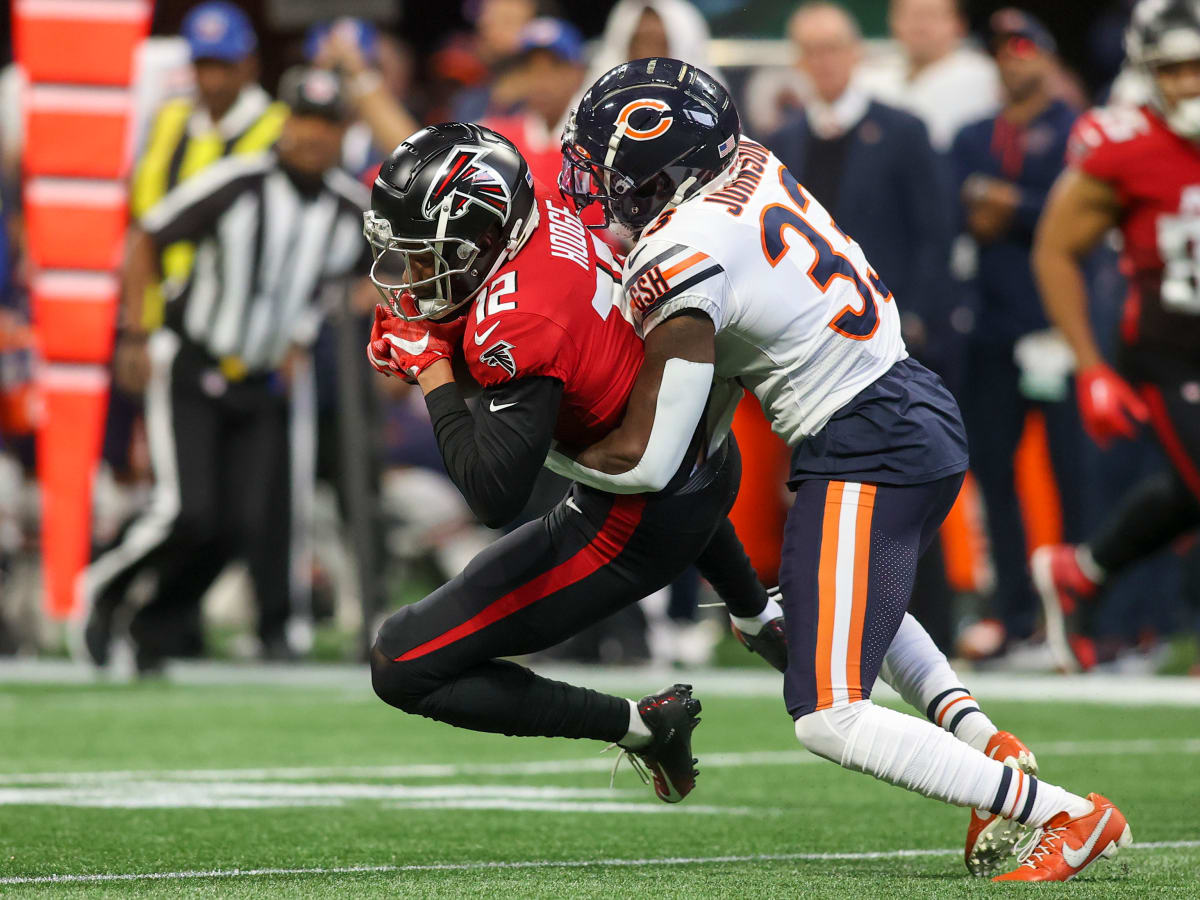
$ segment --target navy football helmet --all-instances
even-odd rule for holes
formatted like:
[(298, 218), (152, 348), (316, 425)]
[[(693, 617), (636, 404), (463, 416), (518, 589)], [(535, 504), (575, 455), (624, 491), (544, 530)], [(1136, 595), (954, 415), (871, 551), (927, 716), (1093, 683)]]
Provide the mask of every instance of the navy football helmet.
[(686, 200), (728, 167), (740, 142), (740, 120), (729, 92), (708, 74), (687, 63), (672, 58), (648, 58), (619, 65), (602, 76), (588, 90), (569, 117), (562, 140), (564, 162), (559, 186), (580, 210), (596, 202), (605, 210), (607, 226), (613, 219), (638, 233), (665, 209)]
[[(448, 123), (425, 127), (398, 146), (383, 165), (372, 187), (371, 208), (364, 215), (364, 232), (375, 258), (369, 276), (395, 315), (411, 320), (444, 319), (467, 305), (504, 262), (515, 256), (538, 224), (532, 176), (525, 160), (512, 143), (492, 130), (475, 124)], [(404, 293), (411, 293), (417, 313), (400, 301)]]

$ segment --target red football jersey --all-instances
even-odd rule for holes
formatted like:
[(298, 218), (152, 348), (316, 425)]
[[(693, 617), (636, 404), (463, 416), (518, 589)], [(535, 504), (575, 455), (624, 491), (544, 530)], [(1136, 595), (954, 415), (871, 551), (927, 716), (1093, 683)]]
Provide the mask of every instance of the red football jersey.
[(620, 282), (621, 265), (609, 248), (589, 232), (557, 191), (535, 182), (535, 197), (540, 219), (531, 237), (515, 258), (506, 263), (478, 296), (468, 317), (463, 340), (464, 354), (472, 377), (484, 387), (523, 377), (550, 376), (563, 382), (564, 389), (555, 437), (569, 445), (584, 445), (596, 441), (618, 425), (643, 359), (643, 346), (633, 327)]
[(1124, 236), (1123, 266), (1130, 288), (1122, 329), (1126, 341), (1152, 344), (1193, 352), (1200, 350), (1200, 147), (1172, 132), (1155, 111), (1148, 108), (1110, 108), (1095, 108), (1079, 118), (1073, 130), (1068, 151), (1070, 163), (1089, 175), (1112, 184), (1121, 207), (1120, 225)]

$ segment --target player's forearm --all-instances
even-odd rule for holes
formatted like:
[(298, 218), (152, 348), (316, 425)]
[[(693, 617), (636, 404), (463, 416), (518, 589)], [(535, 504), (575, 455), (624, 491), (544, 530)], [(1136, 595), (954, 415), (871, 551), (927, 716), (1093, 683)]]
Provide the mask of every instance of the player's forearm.
[(659, 383), (654, 386), (654, 412), (647, 422), (642, 416), (635, 422), (625, 422), (601, 441), (587, 448), (574, 460), (552, 451), (547, 458), (547, 466), (558, 473), (595, 488), (613, 493), (636, 493), (658, 491), (665, 488), (682, 466), (704, 412), (713, 376), (713, 365), (672, 358), (665, 361), (660, 373)]
[(161, 281), (161, 270), (159, 252), (154, 242), (146, 232), (133, 226), (129, 235), (124, 272), (124, 285), (121, 316), (119, 324), (122, 330), (136, 332), (143, 330), (143, 307), (146, 291)]
[(372, 80), (364, 80), (376, 73), (364, 73), (363, 87), (355, 98), (355, 106), (360, 116), (369, 128), (376, 143), (386, 149), (394, 148), (416, 132), (420, 124), (389, 93), (383, 82), (377, 76)]
[(479, 413), (474, 416), (467, 407), (456, 384), (450, 383), (428, 392), (425, 398), (438, 444), (447, 472), (476, 516), (488, 527), (499, 528), (515, 519), (527, 503), (549, 446), (561, 391), (561, 383), (546, 379), (528, 379), (532, 383), (508, 388), (499, 403), (494, 391), (481, 394)]
[(1035, 246), (1033, 257), (1033, 268), (1045, 311), (1048, 318), (1059, 330), (1074, 352), (1079, 369), (1083, 369), (1103, 361), (1090, 324), (1086, 283), (1083, 270), (1078, 259), (1065, 249), (1040, 241)]

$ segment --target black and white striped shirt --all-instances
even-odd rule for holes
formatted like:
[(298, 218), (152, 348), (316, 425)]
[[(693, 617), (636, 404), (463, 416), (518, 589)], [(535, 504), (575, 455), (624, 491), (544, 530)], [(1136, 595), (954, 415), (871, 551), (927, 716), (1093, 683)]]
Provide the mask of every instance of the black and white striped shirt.
[(196, 243), (195, 263), (188, 281), (168, 303), (165, 323), (216, 360), (237, 360), (246, 372), (266, 372), (279, 366), (292, 344), (309, 345), (316, 337), (322, 314), (318, 299), (329, 282), (369, 271), (370, 251), (362, 233), (362, 212), (369, 203), (368, 189), (339, 168), (326, 173), (319, 191), (301, 192), (282, 168), (274, 151), (256, 155), (225, 158), (175, 188), (141, 218), (141, 227), (160, 248), (184, 239)]

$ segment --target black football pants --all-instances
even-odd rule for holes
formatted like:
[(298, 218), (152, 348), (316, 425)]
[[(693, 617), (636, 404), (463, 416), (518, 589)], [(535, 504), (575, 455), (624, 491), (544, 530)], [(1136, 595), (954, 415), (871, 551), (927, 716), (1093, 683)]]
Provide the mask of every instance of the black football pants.
[(1123, 353), (1121, 368), (1148, 404), (1155, 432), (1171, 464), (1171, 469), (1149, 477), (1128, 492), (1116, 511), (1088, 543), (1097, 563), (1110, 575), (1167, 546), (1180, 537), (1200, 527), (1200, 359), (1189, 360), (1173, 354), (1128, 348)]
[(375, 692), (388, 703), (405, 711), (473, 730), (527, 736), (556, 736), (616, 741), (626, 735), (630, 709), (626, 699), (547, 679), (505, 658), (545, 650), (671, 582), (694, 562), (724, 596), (744, 597), (755, 612), (765, 606), (765, 594), (726, 518), (740, 482), (740, 457), (732, 438), (679, 490), (671, 494), (609, 495), (575, 484), (565, 498), (547, 514), (506, 535), (474, 559), (462, 573), (423, 600), (398, 611), (383, 624), (372, 652), (372, 676)]
[(289, 493), (288, 411), (286, 394), (267, 376), (236, 382), (224, 382), (197, 350), (165, 329), (151, 339), (152, 374), (144, 413), (156, 485), (148, 508), (125, 527), (117, 541), (90, 565), (86, 580), (92, 606), (120, 606), (133, 582), (145, 571), (157, 576), (155, 591), (132, 619), (131, 632), (140, 649), (154, 655), (171, 655), (178, 650), (178, 630), (187, 628), (199, 595), (190, 585), (212, 581), (214, 567), (234, 555), (247, 560), (259, 610), (259, 635), (266, 643), (282, 638), (290, 608), (289, 573), (291, 515)]

